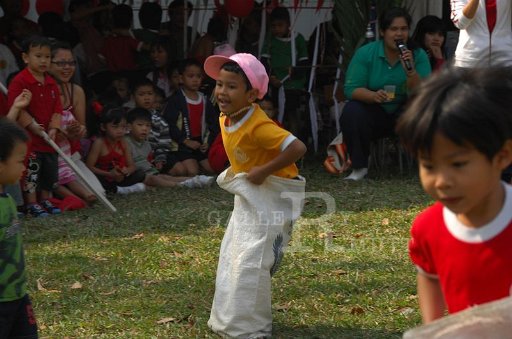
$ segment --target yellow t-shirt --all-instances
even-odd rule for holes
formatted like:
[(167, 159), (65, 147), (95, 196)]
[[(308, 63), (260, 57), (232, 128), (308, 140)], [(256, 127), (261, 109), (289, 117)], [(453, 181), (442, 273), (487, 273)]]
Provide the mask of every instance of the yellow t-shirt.
[[(253, 167), (263, 165), (274, 159), (296, 139), (290, 132), (280, 127), (266, 115), (264, 111), (255, 103), (247, 114), (238, 122), (231, 126), (225, 126), (226, 116), (221, 115), (220, 120), (221, 129), (224, 146), (232, 168), (234, 173), (247, 172)], [(294, 163), (277, 171), (273, 175), (286, 178), (295, 178), (298, 174), (298, 169)]]

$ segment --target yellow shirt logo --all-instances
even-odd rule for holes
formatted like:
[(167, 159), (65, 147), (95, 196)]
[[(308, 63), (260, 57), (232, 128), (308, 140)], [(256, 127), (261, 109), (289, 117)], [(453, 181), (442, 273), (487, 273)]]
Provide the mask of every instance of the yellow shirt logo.
[(237, 161), (242, 164), (247, 162), (250, 160), (246, 153), (239, 147), (238, 146), (234, 148), (234, 155)]

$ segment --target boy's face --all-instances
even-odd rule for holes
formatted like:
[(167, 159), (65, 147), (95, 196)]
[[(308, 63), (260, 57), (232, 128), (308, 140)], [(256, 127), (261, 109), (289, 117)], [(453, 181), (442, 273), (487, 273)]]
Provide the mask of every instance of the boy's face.
[(272, 35), (276, 37), (283, 38), (287, 37), (289, 33), (289, 25), (287, 21), (283, 20), (273, 20), (271, 23), (271, 31)]
[(468, 226), (480, 226), (492, 220), (502, 207), (503, 190), (500, 179), (502, 170), (510, 164), (512, 149), (509, 142), (490, 160), (482, 153), (472, 146), (460, 146), (454, 143), (438, 131), (434, 136), (432, 147), (429, 155), (421, 151), (418, 158), (420, 179), (423, 187), (427, 193), (456, 214), (459, 220)]
[(151, 109), (153, 109), (153, 107), (155, 100), (155, 95), (153, 87), (148, 85), (144, 85), (137, 88), (134, 93), (133, 98), (136, 106), (139, 107), (150, 110)]
[(0, 185), (9, 184), (14, 184), (20, 179), (22, 175), (25, 170), (25, 166), (24, 162), (27, 151), (27, 145), (23, 142), (17, 142), (11, 154), (8, 158), (3, 161), (0, 161)]
[(125, 101), (129, 99), (130, 93), (128, 84), (127, 80), (117, 79), (112, 82), (112, 86), (116, 89), (116, 91), (121, 99)]
[(201, 85), (202, 81), (202, 69), (195, 65), (191, 65), (187, 67), (186, 68), (181, 76), (181, 81), (185, 90), (194, 91), (198, 91)]
[(255, 101), (258, 91), (255, 89), (247, 90), (247, 85), (242, 75), (233, 72), (229, 72), (221, 68), (217, 81), (216, 80), (215, 94), (220, 110), (226, 114), (233, 113), (251, 104)]
[(131, 123), (129, 127), (130, 127), (130, 134), (132, 138), (139, 142), (146, 140), (151, 130), (151, 122), (147, 120), (141, 119), (137, 119)]
[(51, 58), (51, 52), (50, 47), (46, 46), (33, 46), (29, 48), (28, 53), (22, 53), (22, 57), (25, 63), (32, 73), (36, 75), (41, 75), (48, 71), (50, 66)]

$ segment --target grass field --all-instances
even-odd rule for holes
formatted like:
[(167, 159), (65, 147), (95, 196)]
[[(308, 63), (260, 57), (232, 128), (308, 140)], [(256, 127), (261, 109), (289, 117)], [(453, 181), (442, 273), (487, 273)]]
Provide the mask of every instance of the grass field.
[[(40, 220), (30, 219), (25, 222), (25, 243), (29, 280), (29, 291), (33, 300), (41, 337), (56, 338), (202, 338), (216, 337), (206, 328), (214, 289), (215, 273), (221, 239), (232, 207), (233, 197), (215, 185), (207, 189), (164, 189), (128, 196), (117, 196), (111, 200), (120, 211), (112, 215), (101, 204), (89, 209)], [(414, 174), (374, 176), (362, 182), (347, 182), (327, 174), (316, 164), (306, 166), (302, 173), (308, 179), (307, 192), (321, 192), (324, 197), (332, 197), (336, 203), (336, 212), (325, 215), (326, 205), (322, 199), (310, 198), (306, 201), (305, 210), (294, 232), (292, 243), (280, 269), (273, 279), (274, 334), (276, 338), (395, 338), (420, 322), (415, 291), (415, 271), (408, 259), (407, 244), (410, 223), (416, 214), (429, 203)]]

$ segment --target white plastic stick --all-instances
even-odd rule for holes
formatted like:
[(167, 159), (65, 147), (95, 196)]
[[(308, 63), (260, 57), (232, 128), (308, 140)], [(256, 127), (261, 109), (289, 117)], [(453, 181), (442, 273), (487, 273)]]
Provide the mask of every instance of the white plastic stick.
[[(41, 131), (41, 135), (45, 140), (62, 158), (73, 170), (76, 173), (91, 192), (93, 192), (98, 199), (113, 212), (118, 211), (102, 193), (97, 191), (96, 188), (91, 185), (90, 184), (85, 176), (82, 172), (77, 166), (72, 159), (69, 158), (60, 148), (48, 135), (45, 131)], [(0, 90), (7, 96), (8, 91), (6, 87), (0, 81)], [(33, 123), (37, 123), (34, 119)]]
[(41, 131), (41, 135), (45, 140), (62, 158), (73, 170), (82, 180), (82, 181), (87, 187), (90, 190), (98, 197), (103, 204), (109, 208), (112, 212), (116, 212), (118, 210), (111, 203), (102, 193), (97, 191), (96, 188), (89, 184), (85, 176), (71, 158), (68, 157), (60, 148), (48, 135), (45, 131)]

